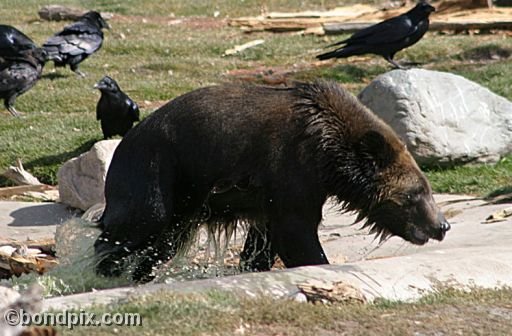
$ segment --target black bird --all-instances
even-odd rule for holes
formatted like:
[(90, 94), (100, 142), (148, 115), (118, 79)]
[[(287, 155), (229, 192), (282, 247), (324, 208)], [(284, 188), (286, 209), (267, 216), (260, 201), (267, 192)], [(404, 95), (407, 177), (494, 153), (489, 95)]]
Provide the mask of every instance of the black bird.
[(78, 19), (79, 20), (67, 26), (60, 32), (49, 38), (43, 45), (48, 54), (49, 59), (54, 61), (55, 67), (64, 67), (69, 64), (71, 70), (84, 78), (85, 74), (78, 70), (78, 64), (85, 60), (89, 56), (101, 48), (104, 36), (102, 30), (104, 28), (109, 28), (109, 26), (99, 13), (95, 11), (89, 11)]
[(23, 55), (18, 57), (11, 57), (0, 62), (0, 98), (4, 100), (4, 105), (9, 112), (14, 116), (19, 116), (19, 114), (14, 107), (14, 104), (17, 96), (22, 94), (34, 86), (41, 76), (42, 70), (47, 59), (47, 55), (45, 50), (41, 48), (35, 48), (23, 51)]
[(317, 56), (318, 59), (323, 60), (333, 58), (342, 58), (356, 55), (369, 54), (375, 54), (383, 57), (397, 68), (403, 68), (393, 60), (394, 55), (399, 51), (412, 45), (419, 41), (427, 31), (429, 27), (429, 15), (436, 9), (427, 3), (422, 1), (417, 4), (414, 8), (403, 14), (386, 20), (366, 28), (359, 30), (347, 39), (329, 46), (333, 46), (344, 45), (333, 51), (322, 54)]
[(11, 26), (7, 25), (0, 25), (0, 57), (4, 60), (13, 57), (17, 57), (21, 56), (26, 52), (33, 49), (37, 48), (36, 44), (27, 36), (23, 33), (17, 29)]
[(121, 90), (116, 81), (108, 76), (104, 76), (94, 87), (100, 90), (101, 96), (98, 102), (96, 110), (97, 114), (96, 113), (97, 120), (101, 120), (101, 127), (105, 139), (109, 138), (115, 135), (119, 135), (124, 136), (132, 127), (135, 122), (140, 120), (139, 116), (140, 114), (138, 105), (123, 92)]

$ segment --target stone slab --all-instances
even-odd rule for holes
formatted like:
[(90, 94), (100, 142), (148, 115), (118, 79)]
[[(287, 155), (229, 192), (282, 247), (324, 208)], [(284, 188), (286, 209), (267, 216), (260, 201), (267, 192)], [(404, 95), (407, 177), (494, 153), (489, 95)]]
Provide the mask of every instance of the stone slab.
[(278, 298), (295, 297), (298, 293), (297, 284), (314, 281), (326, 282), (345, 281), (358, 287), (370, 301), (376, 298), (395, 300), (413, 300), (429, 292), (437, 290), (443, 286), (470, 288), (476, 286), (485, 288), (512, 287), (512, 219), (485, 225), (484, 220), (492, 213), (512, 206), (508, 204), (490, 205), (481, 200), (466, 196), (436, 195), (436, 199), (452, 224), (452, 228), (443, 242), (430, 242), (423, 246), (415, 246), (394, 237), (381, 245), (353, 224), (354, 216), (341, 215), (333, 209), (331, 204), (326, 206), (320, 234), (323, 245), (332, 265), (303, 267), (270, 272), (244, 274), (219, 278), (181, 282), (176, 281), (165, 284), (148, 284), (140, 286), (111, 289), (48, 299), (44, 301), (44, 309), (64, 309), (119, 302), (125, 299), (162, 291), (179, 293), (202, 292), (215, 289), (234, 291), (246, 296), (268, 295)]
[(40, 203), (26, 202), (0, 201), (0, 239), (6, 239), (25, 240), (28, 238), (32, 239), (53, 238), (56, 230), (56, 226), (72, 217), (76, 215), (75, 211), (71, 210), (65, 205), (58, 203)]

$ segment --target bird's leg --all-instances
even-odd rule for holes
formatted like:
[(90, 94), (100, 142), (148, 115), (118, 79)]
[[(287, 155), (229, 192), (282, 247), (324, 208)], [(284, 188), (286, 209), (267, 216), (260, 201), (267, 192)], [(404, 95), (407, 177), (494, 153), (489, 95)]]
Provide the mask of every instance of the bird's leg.
[(87, 77), (86, 76), (86, 74), (82, 72), (77, 68), (79, 67), (75, 65), (71, 65), (70, 67), (73, 72), (75, 72), (75, 73), (83, 78)]
[(16, 117), (20, 117), (21, 116), (19, 112), (17, 112), (17, 110), (12, 106), (10, 106), (7, 108), (9, 112), (10, 112), (12, 116)]
[(387, 61), (393, 65), (395, 69), (400, 69), (405, 70), (406, 68), (400, 65), (392, 59), (392, 56), (387, 56), (385, 57), (386, 61)]
[(86, 74), (77, 69), (73, 71), (75, 72), (75, 73), (81, 77), (84, 78), (86, 77)]
[(14, 103), (16, 98), (16, 96), (12, 96), (4, 100), (4, 105), (9, 112), (10, 112), (12, 116), (16, 117), (20, 117), (20, 115), (14, 107)]

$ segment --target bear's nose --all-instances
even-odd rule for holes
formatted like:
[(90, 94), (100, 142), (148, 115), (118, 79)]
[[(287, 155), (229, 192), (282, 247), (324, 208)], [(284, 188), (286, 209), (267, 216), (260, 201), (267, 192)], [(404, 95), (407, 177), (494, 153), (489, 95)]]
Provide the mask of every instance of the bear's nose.
[(443, 240), (446, 234), (446, 232), (450, 230), (451, 226), (442, 213), (438, 213), (439, 228), (437, 233), (437, 237), (435, 239), (439, 240), (439, 241)]
[(450, 230), (451, 226), (447, 220), (445, 219), (441, 222), (440, 227), (441, 231), (446, 232)]
[(444, 233), (450, 230), (451, 226), (448, 222), (444, 216), (441, 212), (438, 212), (438, 221), (440, 226), (439, 227), (440, 231)]

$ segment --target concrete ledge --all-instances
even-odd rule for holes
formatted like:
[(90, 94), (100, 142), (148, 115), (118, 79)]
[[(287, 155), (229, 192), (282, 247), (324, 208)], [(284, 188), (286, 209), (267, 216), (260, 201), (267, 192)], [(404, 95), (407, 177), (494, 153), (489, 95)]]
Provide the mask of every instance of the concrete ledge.
[(403, 256), (339, 265), (311, 266), (272, 272), (253, 273), (213, 279), (179, 282), (168, 284), (151, 284), (130, 288), (120, 288), (47, 299), (43, 303), (44, 310), (53, 309), (61, 310), (79, 307), (83, 308), (95, 304), (107, 304), (116, 303), (126, 299), (163, 291), (177, 293), (199, 293), (211, 290), (225, 290), (247, 296), (269, 295), (275, 298), (294, 297), (298, 292), (297, 284), (312, 281), (330, 282), (343, 281), (360, 288), (369, 301), (379, 298), (394, 300), (414, 300), (443, 286), (463, 288), (479, 287), (484, 288), (497, 288), (512, 285), (512, 265), (510, 258), (512, 247), (500, 246), (489, 246), (484, 250), (480, 248), (458, 248), (420, 253), (413, 256)]

